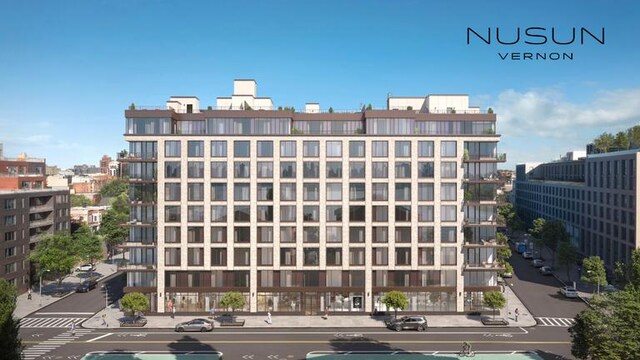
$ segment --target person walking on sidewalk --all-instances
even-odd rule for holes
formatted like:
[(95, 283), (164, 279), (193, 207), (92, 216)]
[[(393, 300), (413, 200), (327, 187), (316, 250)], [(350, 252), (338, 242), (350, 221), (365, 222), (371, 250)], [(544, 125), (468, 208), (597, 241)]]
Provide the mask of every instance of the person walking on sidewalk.
[(32, 295), (30, 286), (28, 290), (28, 294), (27, 298), (28, 300), (32, 300)]
[(515, 318), (515, 322), (518, 322), (519, 313), (519, 309), (517, 307), (514, 312)]
[(267, 320), (266, 320), (269, 325), (273, 324), (272, 323), (272, 319), (271, 314), (269, 311), (267, 314)]

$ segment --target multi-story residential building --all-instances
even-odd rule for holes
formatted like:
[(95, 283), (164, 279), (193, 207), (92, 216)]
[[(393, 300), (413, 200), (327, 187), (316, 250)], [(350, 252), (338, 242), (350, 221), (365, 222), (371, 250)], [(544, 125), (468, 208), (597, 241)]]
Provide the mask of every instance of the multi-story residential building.
[(109, 168), (110, 164), (113, 160), (111, 157), (105, 154), (106, 155), (103, 155), (99, 162), (100, 172), (100, 173), (105, 174), (110, 174), (110, 170)]
[(559, 161), (541, 164), (517, 164), (515, 189), (517, 210), (524, 221), (531, 222), (534, 218), (557, 219), (564, 223), (574, 245), (586, 256), (599, 255), (610, 270), (617, 260), (627, 264), (632, 250), (638, 248), (640, 243), (636, 229), (639, 211), (637, 201), (638, 181), (636, 170), (640, 149), (586, 155), (585, 151), (569, 153)]
[(101, 223), (104, 212), (108, 210), (108, 206), (104, 205), (100, 206), (93, 206), (75, 207), (71, 207), (70, 212), (70, 218), (72, 222), (78, 226), (84, 224), (90, 227), (93, 231), (98, 231)]
[(496, 216), (497, 163), (507, 160), (497, 152), (496, 115), (469, 106), (467, 95), (434, 95), (410, 98), (388, 97), (387, 110), (364, 110), (338, 113), (321, 111), (318, 103), (307, 104), (304, 112), (275, 109), (270, 98), (257, 97), (254, 80), (235, 80), (233, 96), (218, 98), (216, 107), (201, 110), (197, 97), (171, 97), (165, 109), (127, 109), (125, 138), (129, 143), (129, 153), (125, 158), (131, 201), (130, 237), (124, 246), (128, 248), (126, 292), (141, 291), (149, 296), (153, 311), (165, 312), (170, 299), (178, 311), (197, 312), (217, 307), (222, 293), (232, 290), (243, 293), (247, 304), (243, 311), (312, 314), (328, 311), (361, 313), (386, 310), (380, 300), (384, 293), (399, 288), (410, 296), (410, 312), (460, 312), (481, 309), (482, 292), (497, 289)]
[(69, 211), (70, 205), (69, 190), (43, 190), (0, 190), (0, 276), (17, 286), (19, 293), (25, 292), (29, 286), (38, 276), (29, 262), (28, 257), (30, 251), (34, 249), (39, 238), (60, 231), (69, 231)]
[(46, 165), (46, 160), (39, 158), (30, 158), (25, 154), (21, 154), (16, 158), (0, 158), (0, 189), (42, 189), (46, 187), (46, 177), (45, 173)]

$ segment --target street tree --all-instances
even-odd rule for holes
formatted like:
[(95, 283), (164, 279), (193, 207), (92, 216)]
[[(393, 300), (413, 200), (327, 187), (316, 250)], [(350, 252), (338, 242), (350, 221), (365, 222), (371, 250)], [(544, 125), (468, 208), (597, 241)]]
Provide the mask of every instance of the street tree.
[(630, 261), (627, 272), (628, 274), (628, 284), (636, 288), (636, 289), (640, 289), (640, 249), (634, 249), (631, 253)]
[(13, 360), (22, 360), (21, 354), (23, 348), (19, 334), (19, 329), (20, 325), (19, 320), (14, 317), (13, 313), (16, 307), (16, 300), (17, 292), (15, 287), (3, 278), (0, 278), (0, 354), (2, 359)]
[(604, 263), (599, 256), (592, 256), (587, 258), (583, 259), (582, 266), (582, 270), (581, 281), (591, 284), (595, 286), (606, 286), (607, 284), (606, 270), (605, 269)]
[(238, 309), (242, 309), (246, 304), (244, 296), (239, 292), (235, 292), (231, 291), (233, 292), (228, 292), (224, 293), (219, 302), (219, 305), (224, 308), (227, 309), (231, 308), (234, 313)]
[(83, 260), (92, 264), (101, 259), (103, 255), (103, 243), (101, 237), (96, 234), (88, 225), (84, 224), (72, 235), (75, 242), (77, 255)]
[(405, 310), (408, 306), (409, 302), (406, 294), (402, 292), (393, 290), (385, 294), (381, 301), (388, 309), (393, 308), (394, 310), (394, 316), (397, 320), (397, 310)]
[(558, 220), (546, 221), (541, 232), (543, 244), (551, 250), (553, 254), (552, 261), (552, 267), (555, 263), (555, 259), (559, 243), (565, 242), (569, 242), (569, 236), (567, 232), (563, 223)]
[(561, 266), (565, 267), (567, 275), (568, 280), (571, 281), (571, 273), (570, 271), (573, 266), (577, 260), (578, 256), (577, 248), (568, 242), (561, 242), (558, 247), (558, 261)]
[(130, 220), (128, 214), (118, 211), (112, 207), (104, 212), (101, 222), (100, 228), (100, 232), (104, 237), (110, 253), (112, 254), (115, 247), (123, 243), (129, 235), (129, 230), (126, 226), (126, 223)]
[(137, 312), (146, 312), (149, 308), (149, 299), (143, 294), (139, 292), (132, 292), (124, 295), (120, 301), (120, 305), (123, 310), (127, 310), (131, 312), (132, 317), (136, 317)]
[(82, 207), (91, 206), (93, 203), (90, 199), (83, 195), (73, 194), (70, 195), (71, 205), (73, 207)]
[(104, 198), (108, 198), (115, 197), (121, 194), (126, 194), (128, 190), (128, 183), (121, 179), (114, 179), (105, 183), (101, 188), (99, 194)]
[(76, 252), (77, 248), (72, 237), (67, 233), (56, 233), (40, 240), (37, 244), (34, 252), (31, 252), (30, 259), (38, 264), (40, 272), (49, 271), (56, 279), (59, 289), (65, 276), (70, 273), (79, 259)]
[(493, 313), (493, 319), (495, 320), (496, 313), (496, 309), (503, 308), (506, 304), (506, 299), (503, 294), (499, 291), (488, 291), (483, 294), (483, 305), (492, 309)]
[(530, 235), (536, 238), (542, 238), (542, 233), (546, 220), (543, 218), (538, 218), (533, 220), (532, 226), (528, 231)]

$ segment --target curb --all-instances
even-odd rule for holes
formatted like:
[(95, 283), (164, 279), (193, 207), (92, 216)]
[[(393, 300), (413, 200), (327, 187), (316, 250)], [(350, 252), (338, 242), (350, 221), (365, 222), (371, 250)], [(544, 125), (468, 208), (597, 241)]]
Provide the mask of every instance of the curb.
[[(579, 291), (578, 293), (576, 289), (576, 293), (579, 295), (577, 297), (588, 306), (591, 307), (590, 302), (586, 299), (581, 296), (580, 297)], [(553, 273), (552, 276), (564, 286), (568, 286), (565, 282), (558, 277), (555, 273)]]

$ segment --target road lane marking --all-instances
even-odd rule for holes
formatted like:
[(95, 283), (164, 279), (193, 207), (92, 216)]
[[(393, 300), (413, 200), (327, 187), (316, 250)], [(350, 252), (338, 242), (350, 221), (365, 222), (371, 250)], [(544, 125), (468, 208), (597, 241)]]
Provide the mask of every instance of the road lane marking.
[(112, 333), (108, 333), (103, 335), (102, 335), (92, 339), (85, 341), (88, 342), (92, 342), (106, 337), (112, 335)]
[[(529, 333), (528, 331), (522, 328), (512, 328), (515, 330), (522, 330), (522, 332), (497, 331), (489, 332), (483, 330), (475, 331), (462, 331), (458, 332), (452, 331), (432, 331), (428, 330), (423, 332), (397, 332), (393, 331), (361, 332), (357, 333), (360, 335), (375, 335), (408, 336), (442, 335), (454, 335), (458, 334), (465, 335), (503, 334), (507, 333), (514, 335), (525, 335)], [(278, 331), (260, 332), (255, 331), (239, 332), (230, 332), (216, 331), (214, 328), (214, 331), (206, 333), (193, 333), (195, 334), (204, 336), (221, 335), (320, 335), (334, 335), (338, 332), (333, 331), (329, 332), (325, 331), (313, 332)], [(164, 334), (169, 335), (175, 335), (176, 333), (172, 331), (148, 331), (141, 334), (154, 335), (160, 335)], [(119, 335), (140, 336), (141, 332), (124, 332), (113, 333)], [(101, 334), (99, 331), (94, 334)]]
[[(231, 343), (238, 344), (330, 344), (334, 343), (355, 344), (375, 344), (379, 340), (371, 339), (373, 340), (359, 341), (311, 340), (237, 340), (187, 341), (180, 341), (180, 344), (227, 344)], [(498, 340), (473, 340), (472, 343), (485, 344), (505, 344), (505, 342), (512, 344), (553, 344), (562, 345), (571, 344), (571, 341), (525, 341), (523, 340), (513, 341), (502, 339)], [(460, 340), (399, 340), (395, 341), (388, 341), (389, 343), (396, 344), (460, 344)], [(93, 344), (121, 344), (125, 343), (144, 344), (166, 344), (167, 340), (140, 340), (134, 341), (112, 340), (97, 340)], [(71, 342), (66, 345), (71, 345), (84, 344), (84, 342)], [(23, 343), (37, 343), (32, 341), (23, 341)]]
[(562, 327), (569, 327), (573, 325), (575, 321), (574, 319), (570, 318), (565, 318), (543, 317), (535, 317), (536, 321), (537, 321), (539, 326)]
[(35, 315), (93, 315), (96, 313), (90, 312), (36, 312)]

